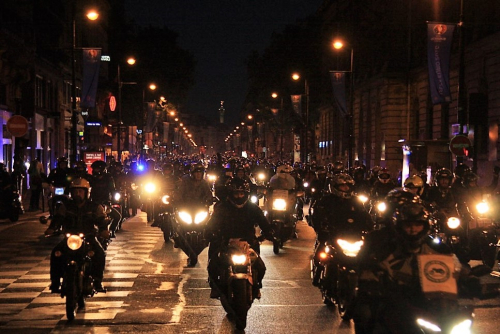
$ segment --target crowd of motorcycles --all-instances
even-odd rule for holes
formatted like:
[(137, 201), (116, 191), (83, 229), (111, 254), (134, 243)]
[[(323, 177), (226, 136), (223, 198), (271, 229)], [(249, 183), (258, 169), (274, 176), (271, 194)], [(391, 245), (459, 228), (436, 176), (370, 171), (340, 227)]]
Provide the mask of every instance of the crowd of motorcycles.
[[(115, 189), (109, 196), (109, 202), (103, 203), (109, 218), (110, 237), (99, 239), (105, 250), (127, 218), (137, 215), (139, 210), (147, 213), (148, 222), (162, 230), (165, 242), (173, 242), (175, 247), (180, 249), (188, 256), (188, 266), (196, 266), (199, 254), (210, 244), (205, 232), (214, 206), (226, 196), (224, 187), (229, 178), (238, 177), (247, 179), (251, 185), (250, 200), (261, 207), (274, 231), (272, 240), (274, 253), (279, 254), (288, 241), (298, 237), (296, 227), (298, 221), (306, 220), (309, 226), (314, 227), (315, 202), (329, 193), (328, 180), (338, 173), (350, 174), (342, 165), (316, 166), (294, 165), (291, 174), (296, 179), (296, 187), (292, 189), (272, 189), (268, 184), (279, 165), (250, 162), (233, 159), (228, 161), (208, 161), (204, 164), (205, 170), (204, 178), (210, 185), (213, 195), (213, 202), (184, 205), (175, 201), (176, 184), (189, 172), (191, 161), (184, 161), (175, 163), (167, 162), (169, 169), (155, 168), (152, 162), (142, 170), (139, 164), (124, 167), (118, 163), (110, 165), (107, 172), (115, 179)], [(440, 208), (434, 203), (428, 203), (428, 208), (432, 215), (430, 237), (433, 242), (445, 244), (452, 249), (462, 264), (467, 265), (472, 260), (480, 260), (491, 271), (497, 270), (500, 233), (497, 196), (493, 195), (482, 197), (475, 207), (459, 207), (464, 203), (458, 203), (450, 208)], [(358, 283), (357, 256), (362, 248), (368, 229), (354, 232), (337, 232), (329, 237), (319, 249), (317, 240), (314, 249), (322, 250), (311, 255), (311, 275), (313, 283), (320, 291), (324, 304), (337, 307), (340, 317), (346, 320), (352, 319), (352, 309), (355, 305)], [(245, 329), (247, 313), (256, 297), (253, 288), (252, 265), (258, 255), (245, 240), (231, 240), (224, 255), (228, 265), (221, 280), (226, 287), (220, 299), (225, 310), (235, 316), (237, 329)], [(74, 319), (76, 307), (84, 307), (85, 298), (93, 296), (95, 292), (90, 271), (92, 265), (90, 243), (86, 242), (86, 234), (65, 234), (67, 261), (60, 297), (66, 297), (67, 318)], [(465, 310), (456, 304), (444, 306), (443, 302), (439, 312), (415, 308), (415, 324), (403, 324), (408, 327), (417, 326), (421, 332), (447, 331), (462, 334), (456, 329), (469, 329), (472, 322), (472, 310)], [(382, 194), (373, 193), (373, 185), (380, 177), (374, 169), (363, 172), (362, 183), (366, 186), (355, 188), (355, 194), (372, 219), (374, 230), (388, 225), (396, 199), (391, 198), (389, 188)], [(39, 218), (41, 223), (46, 224), (50, 222), (52, 215), (68, 198), (67, 188), (50, 185), (50, 215)], [(165, 172), (169, 173), (168, 178), (173, 186), (164, 186), (163, 178)], [(304, 215), (304, 204), (308, 204), (308, 214)], [(407, 185), (399, 185), (394, 181), (393, 188)], [(429, 309), (436, 300), (429, 300)], [(60, 235), (64, 231), (54, 231)], [(427, 186), (425, 180), (422, 188)]]

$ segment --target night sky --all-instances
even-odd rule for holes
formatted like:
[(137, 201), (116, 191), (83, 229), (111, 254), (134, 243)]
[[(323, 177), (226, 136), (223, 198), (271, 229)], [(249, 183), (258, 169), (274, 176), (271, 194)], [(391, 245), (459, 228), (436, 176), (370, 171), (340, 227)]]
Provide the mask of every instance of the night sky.
[(239, 112), (242, 108), (247, 88), (246, 82), (247, 78), (245, 62), (252, 50), (256, 50), (260, 53), (268, 46), (273, 31), (280, 33), (287, 24), (291, 24), (314, 13), (324, 0), (177, 0), (125, 0), (128, 15), (138, 24), (144, 26), (164, 26), (179, 33), (179, 45), (193, 54), (197, 62), (195, 77), (195, 85), (190, 92), (186, 113), (203, 114), (215, 119), (219, 117), (217, 113), (221, 100), (225, 100), (226, 122), (234, 123), (238, 118)]

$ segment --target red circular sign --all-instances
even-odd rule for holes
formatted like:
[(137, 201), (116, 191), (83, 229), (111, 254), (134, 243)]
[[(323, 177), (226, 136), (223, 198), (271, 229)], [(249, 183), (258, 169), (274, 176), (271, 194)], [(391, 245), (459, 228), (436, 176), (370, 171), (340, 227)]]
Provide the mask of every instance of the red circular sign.
[(110, 111), (114, 112), (116, 108), (117, 102), (116, 104), (116, 100), (114, 96), (111, 96), (109, 100), (109, 103)]
[(12, 136), (17, 137), (22, 137), (27, 133), (28, 129), (28, 122), (26, 118), (22, 116), (18, 115), (14, 115), (7, 121), (7, 125), (6, 126), (7, 130)]
[(450, 152), (458, 156), (468, 156), (471, 147), (471, 143), (468, 137), (464, 135), (456, 135), (456, 136), (452, 138), (450, 142), (449, 147)]

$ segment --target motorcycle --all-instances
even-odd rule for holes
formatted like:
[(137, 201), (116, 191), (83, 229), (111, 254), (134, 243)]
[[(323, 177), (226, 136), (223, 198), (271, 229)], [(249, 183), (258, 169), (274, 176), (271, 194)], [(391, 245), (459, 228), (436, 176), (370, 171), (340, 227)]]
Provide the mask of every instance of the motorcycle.
[(281, 248), (283, 248), (285, 242), (292, 239), (295, 235), (296, 231), (296, 219), (294, 216), (294, 208), (296, 201), (296, 197), (303, 196), (303, 191), (297, 192), (293, 190), (276, 190), (269, 190), (269, 198), (268, 202), (269, 208), (265, 213), (270, 224), (275, 233), (276, 238), (273, 242), (273, 251), (275, 254), (279, 254)]
[(226, 250), (219, 254), (223, 264), (224, 269), (220, 276), (220, 282), (219, 287), (221, 291), (220, 301), (225, 311), (234, 316), (237, 329), (242, 330), (246, 327), (248, 310), (249, 310), (255, 298), (258, 298), (258, 290), (256, 287), (256, 279), (255, 274), (252, 270), (252, 265), (258, 257), (257, 253), (252, 249), (247, 241), (243, 239), (235, 238), (237, 239), (230, 239)]
[(500, 245), (500, 222), (494, 219), (493, 216), (494, 212), (490, 208), (488, 199), (485, 199), (477, 204), (471, 211), (472, 216), (468, 219), (466, 232), (470, 251), (470, 258), (473, 260), (481, 260), (483, 264), (494, 270), (498, 263), (498, 257)]
[(197, 205), (199, 206), (180, 207), (175, 210), (171, 220), (172, 224), (172, 239), (174, 240), (175, 246), (181, 248), (188, 257), (188, 266), (192, 267), (196, 265), (198, 261), (198, 256), (208, 245), (208, 241), (205, 237), (204, 233), (208, 222), (210, 218), (209, 210), (207, 206)]
[(19, 216), (23, 211), (21, 201), (21, 197), (17, 189), (10, 192), (12, 193), (7, 195), (8, 200), (0, 201), (0, 219), (8, 219), (12, 222), (16, 222), (19, 220)]
[(374, 222), (374, 229), (376, 230), (381, 228), (386, 224), (387, 220), (387, 204), (385, 201), (381, 200), (372, 200), (370, 204), (369, 214)]
[(66, 193), (66, 188), (52, 185), (50, 186), (49, 209), (49, 216), (40, 216), (39, 219), (40, 223), (47, 224), (59, 207), (63, 204), (68, 200), (68, 196)]
[[(450, 255), (436, 254), (420, 254), (418, 258), (418, 272), (421, 291), (420, 295), (405, 296), (401, 289), (388, 283), (387, 278), (381, 275), (380, 286), (380, 291), (386, 291), (377, 298), (378, 306), (373, 308), (374, 316), (374, 321), (369, 323), (371, 331), (378, 333), (470, 333), (474, 315), (472, 307), (461, 305), (458, 298), (458, 287), (453, 259)], [(355, 333), (362, 333), (366, 332), (363, 324), (355, 322)]]
[(171, 198), (169, 194), (164, 194), (161, 198), (161, 202), (157, 206), (157, 214), (155, 219), (158, 227), (162, 230), (164, 237), (164, 242), (169, 242), (173, 236), (172, 229), (172, 220), (171, 222), (173, 212), (173, 208), (171, 202)]
[[(67, 258), (61, 290), (61, 298), (66, 297), (66, 310), (67, 320), (72, 321), (75, 317), (75, 312), (77, 305), (80, 310), (85, 307), (85, 299), (91, 297), (97, 292), (94, 288), (94, 281), (91, 275), (92, 259), (93, 252), (90, 243), (86, 240), (94, 236), (90, 235), (84, 235), (83, 233), (75, 234), (69, 233), (65, 235), (66, 246), (63, 252)], [(59, 252), (59, 256), (63, 255)], [(58, 256), (57, 251), (55, 256)]]
[[(346, 320), (350, 320), (350, 313), (356, 293), (358, 277), (357, 269), (357, 256), (364, 242), (365, 231), (361, 231), (356, 233), (351, 231), (338, 233), (333, 236), (325, 243), (324, 248), (315, 255), (317, 258), (311, 260), (311, 268), (312, 278), (317, 275), (319, 276), (319, 288), (322, 294), (323, 302), (327, 305), (337, 305), (338, 310), (341, 317)], [(316, 264), (317, 262), (321, 267)]]

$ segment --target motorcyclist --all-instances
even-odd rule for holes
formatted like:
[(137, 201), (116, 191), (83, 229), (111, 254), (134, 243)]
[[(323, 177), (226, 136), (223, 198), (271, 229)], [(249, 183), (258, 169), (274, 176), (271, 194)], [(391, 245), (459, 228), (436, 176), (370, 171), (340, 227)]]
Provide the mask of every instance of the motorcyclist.
[[(171, 199), (173, 199), (174, 194), (178, 185), (179, 179), (178, 177), (174, 175), (174, 168), (173, 164), (169, 162), (165, 162), (162, 166), (162, 171), (161, 175), (158, 180), (160, 190), (162, 196), (167, 195)], [(160, 211), (166, 210), (171, 211), (172, 207), (170, 204), (168, 206), (163, 203), (159, 203), (159, 205), (155, 206), (155, 217), (158, 217), (159, 214), (163, 212)], [(160, 220), (156, 219), (151, 226), (154, 227), (161, 227)]]
[(174, 199), (176, 206), (193, 204), (198, 205), (211, 205), (213, 202), (213, 198), (209, 183), (204, 178), (205, 167), (200, 163), (195, 163), (191, 165), (190, 173), (182, 177), (177, 191), (176, 191)]
[(92, 176), (91, 176), (88, 172), (87, 166), (85, 162), (81, 160), (78, 160), (73, 167), (73, 171), (72, 178), (78, 178), (80, 177), (85, 179), (88, 181), (90, 181)]
[[(255, 226), (259, 226), (262, 231), (264, 236), (269, 240), (273, 240), (273, 232), (262, 210), (255, 204), (249, 201), (250, 186), (247, 181), (237, 178), (233, 178), (227, 183), (228, 193), (227, 198), (214, 207), (214, 211), (208, 224), (207, 233), (210, 237), (209, 258), (208, 269), (211, 291), (210, 298), (216, 298), (220, 297), (220, 292), (218, 287), (219, 279), (218, 277), (223, 265), (220, 258), (217, 255), (227, 244), (230, 238), (240, 238), (245, 239), (258, 254), (260, 253), (260, 246), (257, 238), (255, 234)], [(262, 287), (262, 280), (264, 276), (266, 268), (260, 256), (258, 256), (253, 265), (254, 277), (256, 280), (254, 286), (258, 290)], [(255, 295), (258, 296), (259, 291), (255, 290)]]
[(318, 285), (322, 270), (324, 269), (319, 262), (318, 254), (324, 250), (325, 243), (331, 237), (340, 232), (350, 231), (361, 232), (369, 232), (373, 227), (373, 223), (370, 216), (359, 199), (353, 195), (353, 190), (354, 182), (351, 176), (345, 173), (340, 173), (333, 176), (329, 182), (329, 193), (320, 198), (316, 204), (312, 218), (313, 226), (317, 234), (317, 238), (314, 259), (314, 263), (316, 266), (313, 277), (313, 285)]
[(90, 182), (89, 180), (92, 191), (90, 194), (90, 199), (94, 202), (102, 205), (107, 208), (107, 213), (111, 219), (110, 229), (111, 237), (114, 237), (122, 218), (120, 212), (110, 206), (111, 197), (115, 191), (115, 184), (111, 175), (106, 172), (107, 165), (103, 160), (98, 160), (91, 163), (92, 175)]
[[(66, 157), (60, 157), (57, 161), (57, 167), (54, 169), (52, 169), (46, 181), (54, 188), (64, 188), (64, 194), (67, 195), (68, 193), (68, 188), (70, 184), (73, 172), (68, 166), (68, 161)], [(48, 201), (49, 211), (50, 216), (52, 217), (54, 213), (54, 193)], [(67, 199), (63, 196), (58, 196), (58, 199), (63, 201)]]
[(397, 186), (391, 178), (391, 174), (387, 168), (381, 168), (377, 176), (377, 181), (374, 182), (372, 190), (371, 197), (374, 200), (379, 200), (384, 198), (388, 193), (388, 192)]
[[(412, 201), (405, 201), (394, 211), (395, 228), (389, 227), (373, 231), (367, 235), (364, 246), (358, 256), (360, 263), (360, 274), (357, 298), (353, 311), (356, 333), (372, 333), (377, 319), (381, 318), (381, 313), (389, 315), (395, 321), (409, 324), (416, 320), (411, 318), (407, 306), (410, 301), (412, 305), (425, 305), (425, 299), (422, 292), (418, 273), (417, 258), (418, 254), (436, 254), (440, 253), (451, 254), (448, 248), (441, 244), (433, 244), (428, 237), (430, 227), (429, 214), (417, 196)], [(456, 271), (460, 270), (459, 260), (454, 257)]]
[(417, 175), (413, 175), (413, 176), (408, 177), (404, 182), (403, 186), (414, 194), (420, 196), (421, 198), (424, 190), (424, 182), (421, 177)]
[[(69, 189), (71, 198), (57, 209), (45, 235), (49, 236), (62, 227), (63, 232), (76, 233), (82, 233), (93, 236), (85, 240), (90, 243), (94, 254), (92, 257), (92, 276), (94, 279), (94, 288), (99, 292), (105, 291), (102, 284), (105, 262), (105, 253), (101, 244), (97, 239), (97, 234), (104, 239), (109, 239), (108, 222), (103, 206), (89, 200), (91, 190), (90, 183), (86, 180), (82, 178), (76, 178), (71, 183)], [(51, 254), (50, 269), (51, 283), (50, 290), (54, 293), (60, 292), (60, 280), (63, 275), (66, 262), (64, 251), (67, 240), (62, 240), (53, 250)]]
[(446, 168), (442, 168), (435, 172), (434, 181), (434, 185), (430, 187), (430, 188), (426, 195), (423, 199), (431, 205), (437, 209), (445, 209), (449, 210), (454, 208), (457, 204), (457, 200), (454, 194), (451, 189), (453, 177), (452, 171)]
[(270, 179), (269, 186), (271, 189), (294, 190), (296, 185), (294, 177), (290, 175), (293, 169), (289, 164), (285, 164), (277, 167), (277, 173)]
[(365, 169), (362, 167), (356, 167), (353, 172), (353, 179), (355, 183), (354, 186), (353, 190), (355, 194), (362, 194), (369, 195), (371, 190), (371, 187), (368, 180), (365, 177)]

